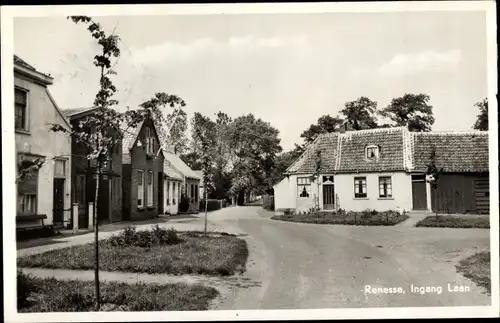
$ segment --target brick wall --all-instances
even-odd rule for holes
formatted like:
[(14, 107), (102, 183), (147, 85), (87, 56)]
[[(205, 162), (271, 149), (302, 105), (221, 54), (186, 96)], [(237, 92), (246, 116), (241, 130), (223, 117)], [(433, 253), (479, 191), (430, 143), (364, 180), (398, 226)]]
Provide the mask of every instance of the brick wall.
[[(111, 161), (108, 168), (103, 170), (103, 173), (108, 177), (111, 194), (110, 197), (110, 218), (111, 222), (123, 221), (122, 213), (122, 185), (121, 181), (122, 169), (122, 150), (120, 142), (115, 148), (111, 156)], [(88, 152), (88, 148), (72, 140), (72, 156), (73, 154), (71, 169), (72, 182), (76, 184), (76, 178), (77, 174), (85, 174), (86, 204), (89, 202), (94, 200), (95, 192), (92, 182), (92, 178), (88, 173), (89, 163), (91, 168), (96, 166), (94, 161), (89, 162), (85, 157)], [(71, 190), (71, 195), (72, 203), (76, 202), (76, 189), (75, 185), (72, 185)], [(78, 118), (71, 121), (73, 127), (77, 127), (79, 122)]]
[[(143, 127), (138, 136), (143, 146), (138, 148), (136, 143), (131, 152), (130, 180), (126, 179), (128, 183), (124, 183), (123, 188), (124, 193), (128, 189), (130, 209), (130, 220), (141, 220), (156, 217), (163, 207), (159, 204), (164, 202), (158, 200), (158, 190), (160, 186), (158, 179), (158, 173), (163, 174), (163, 166), (164, 158), (162, 154), (160, 154), (154, 158), (149, 158), (146, 153), (146, 140), (145, 135), (146, 131), (146, 127), (152, 127), (152, 122), (149, 120), (143, 123)], [(139, 177), (138, 170), (142, 170), (144, 173), (144, 208), (138, 208), (138, 187)], [(148, 195), (148, 175), (151, 170), (153, 178), (153, 207), (148, 207), (147, 197)], [(154, 150), (156, 154), (159, 148), (158, 139), (156, 137)]]

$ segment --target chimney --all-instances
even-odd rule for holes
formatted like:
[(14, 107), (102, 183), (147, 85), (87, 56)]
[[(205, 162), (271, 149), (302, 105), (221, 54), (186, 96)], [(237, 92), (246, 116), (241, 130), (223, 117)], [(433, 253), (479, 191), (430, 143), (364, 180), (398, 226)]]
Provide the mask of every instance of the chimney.
[(348, 129), (348, 121), (344, 121), (342, 125), (340, 127), (340, 133), (345, 133)]

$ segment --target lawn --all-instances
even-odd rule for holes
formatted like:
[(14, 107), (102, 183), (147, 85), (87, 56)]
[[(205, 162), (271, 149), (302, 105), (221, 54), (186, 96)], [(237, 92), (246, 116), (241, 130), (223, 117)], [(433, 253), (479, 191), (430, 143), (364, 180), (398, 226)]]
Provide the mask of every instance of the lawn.
[(293, 215), (289, 214), (272, 216), (272, 219), (276, 220), (292, 222), (327, 224), (356, 225), (387, 226), (391, 226), (408, 219), (408, 215), (392, 211), (379, 212), (375, 211), (367, 210), (362, 212), (325, 212), (302, 214), (295, 214)]
[[(180, 311), (209, 310), (210, 302), (220, 294), (215, 288), (198, 285), (174, 284), (167, 284), (163, 285), (138, 283), (133, 284), (101, 282), (100, 288), (101, 294), (101, 311)], [(31, 312), (86, 312), (95, 310), (94, 303), (95, 291), (93, 282), (73, 280), (69, 281), (57, 280), (53, 278), (41, 279), (18, 273), (18, 311), (22, 313)]]
[(464, 216), (440, 215), (436, 216), (429, 216), (420, 221), (416, 223), (416, 227), (437, 227), (460, 228), (482, 228), (486, 229), (490, 228), (489, 216), (462, 215)]
[(462, 273), (466, 277), (472, 280), (479, 286), (486, 288), (491, 295), (491, 276), (490, 269), (491, 259), (490, 252), (482, 252), (474, 255), (464, 260), (460, 261), (459, 265), (456, 266), (458, 272)]
[[(247, 242), (233, 235), (223, 234), (211, 234), (206, 236), (199, 232), (183, 232), (170, 234), (163, 232), (158, 233), (166, 242), (159, 243), (153, 239), (155, 234), (150, 231), (135, 231), (130, 228), (111, 238), (99, 242), (100, 269), (104, 271), (113, 271), (158, 274), (194, 274), (218, 276), (228, 276), (245, 270), (248, 256)], [(29, 256), (17, 259), (18, 268), (27, 267), (58, 268), (90, 270), (94, 268), (94, 242), (83, 245), (70, 247)]]

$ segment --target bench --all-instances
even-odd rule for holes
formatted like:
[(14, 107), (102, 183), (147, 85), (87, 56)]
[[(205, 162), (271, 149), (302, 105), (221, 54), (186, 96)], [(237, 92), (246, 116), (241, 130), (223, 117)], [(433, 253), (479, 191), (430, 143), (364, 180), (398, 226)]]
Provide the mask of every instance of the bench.
[(16, 230), (21, 231), (29, 230), (34, 229), (45, 228), (44, 220), (48, 217), (44, 214), (33, 214), (31, 215), (17, 215), (16, 218), (16, 224), (19, 224), (32, 221), (41, 220), (41, 225), (37, 223), (29, 226), (16, 227)]

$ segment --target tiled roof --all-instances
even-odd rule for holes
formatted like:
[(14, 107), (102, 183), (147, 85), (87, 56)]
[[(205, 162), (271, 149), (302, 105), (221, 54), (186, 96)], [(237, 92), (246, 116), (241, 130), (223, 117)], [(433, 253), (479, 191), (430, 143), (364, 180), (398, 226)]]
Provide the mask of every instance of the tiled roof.
[[(404, 127), (397, 127), (355, 131), (348, 131), (344, 133), (330, 133), (320, 135), (292, 165), (287, 169), (287, 173), (313, 173), (316, 168), (317, 151), (321, 150), (321, 172), (412, 171), (422, 172), (427, 170), (432, 145), (436, 147), (436, 158), (438, 167), (443, 167), (445, 172), (469, 172), (488, 171), (489, 167), (488, 146), (488, 132), (441, 132), (418, 133), (410, 132)], [(379, 147), (379, 158), (375, 160), (369, 160), (365, 158), (365, 148), (370, 145), (375, 145)]]
[(36, 71), (36, 69), (25, 61), (18, 56), (16, 55), (14, 55), (14, 64), (17, 64), (34, 71)]
[(318, 136), (315, 141), (310, 144), (298, 160), (289, 167), (288, 172), (309, 173), (315, 172), (317, 166), (316, 162), (317, 158), (317, 152), (321, 150), (321, 164), (320, 171), (324, 172), (335, 171), (336, 164), (338, 156), (338, 141), (339, 133), (329, 133)]
[(164, 155), (165, 155), (165, 159), (169, 161), (174, 168), (176, 169), (186, 177), (192, 178), (195, 179), (202, 179), (177, 155), (169, 152), (165, 152)]
[(61, 110), (62, 113), (68, 118), (79, 114), (83, 112), (91, 111), (92, 110), (96, 108), (92, 107), (85, 107), (83, 108), (78, 108)]
[[(375, 171), (404, 170), (403, 141), (403, 132), (405, 128), (397, 127), (399, 128), (387, 128), (359, 131), (349, 131), (340, 135), (340, 155), (337, 170), (342, 172), (365, 171)], [(368, 160), (365, 155), (365, 148), (371, 145), (375, 145), (379, 147), (379, 158), (376, 160)]]
[(430, 157), (433, 145), (435, 147), (436, 155), (436, 166), (443, 169), (447, 172), (481, 172), (489, 170), (489, 159), (488, 132), (476, 131), (472, 132), (461, 132), (449, 133), (451, 132), (412, 133), (414, 146), (414, 151), (413, 155), (415, 171), (425, 171), (430, 161)]
[(182, 180), (183, 178), (181, 173), (175, 169), (169, 161), (165, 159), (164, 164), (164, 172), (165, 174), (169, 179)]
[(121, 126), (121, 132), (123, 133), (122, 146), (122, 164), (130, 164), (131, 162), (130, 150), (134, 145), (138, 136), (143, 125), (144, 121), (142, 121), (135, 127), (129, 127), (123, 123)]

